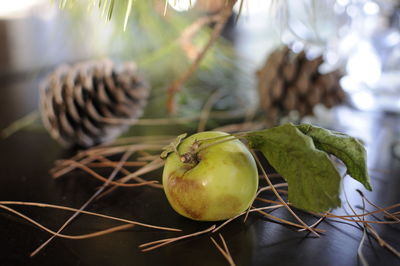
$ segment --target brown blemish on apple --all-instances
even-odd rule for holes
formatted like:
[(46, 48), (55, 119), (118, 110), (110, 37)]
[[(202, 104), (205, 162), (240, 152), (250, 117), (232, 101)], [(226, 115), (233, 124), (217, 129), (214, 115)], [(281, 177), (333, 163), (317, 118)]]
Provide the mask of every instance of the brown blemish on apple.
[(221, 212), (221, 219), (226, 219), (231, 217), (242, 211), (243, 208), (244, 210), (244, 207), (241, 201), (237, 196), (230, 194), (225, 194), (218, 197), (217, 201), (220, 206), (223, 206), (223, 212)]
[(232, 156), (233, 159), (234, 157), (235, 163), (240, 164), (246, 164), (248, 163), (248, 159), (246, 155), (244, 153), (240, 152), (239, 153), (238, 151), (237, 156)]
[[(171, 200), (191, 218), (197, 220), (201, 220), (204, 215), (204, 213), (207, 209), (207, 200), (204, 189), (200, 181), (188, 179), (182, 176), (176, 175), (174, 171), (168, 178), (168, 187), (171, 198)], [(196, 197), (193, 196), (195, 191)]]

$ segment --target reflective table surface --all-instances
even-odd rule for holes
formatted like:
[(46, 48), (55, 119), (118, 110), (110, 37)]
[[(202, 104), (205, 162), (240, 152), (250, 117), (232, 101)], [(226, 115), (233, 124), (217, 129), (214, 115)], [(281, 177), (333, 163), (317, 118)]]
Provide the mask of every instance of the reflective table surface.
[[(148, 242), (181, 234), (137, 227), (95, 238), (78, 240), (55, 239), (32, 259), (28, 255), (51, 236), (47, 233), (4, 210), (0, 210), (0, 265), (208, 265), (229, 265), (211, 242), (210, 236), (218, 240), (218, 235), (207, 235), (177, 242), (150, 252), (142, 252), (138, 245)], [(353, 222), (340, 222), (329, 219), (322, 222), (318, 227), (327, 231), (318, 238), (312, 235), (267, 219), (258, 214), (252, 214), (245, 224), (240, 218), (221, 230), (234, 260), (237, 265), (361, 265), (357, 252), (364, 232)], [(72, 156), (75, 152), (64, 150), (43, 131), (24, 130), (0, 141), (0, 200), (39, 202), (79, 208), (95, 191), (100, 183), (88, 177), (80, 170), (56, 180), (51, 178), (49, 172), (56, 160)], [(364, 113), (344, 106), (335, 109), (330, 115), (330, 121), (323, 121), (334, 128), (360, 138), (365, 142), (368, 152), (368, 162), (374, 191), (368, 192), (356, 181), (345, 178), (343, 184), (350, 202), (360, 213), (361, 199), (355, 189), (360, 189), (373, 202), (381, 206), (388, 206), (400, 202), (400, 161), (393, 156), (393, 143), (400, 138), (400, 117), (394, 114)], [(196, 222), (181, 217), (171, 209), (162, 190), (148, 187), (120, 189), (106, 197), (91, 204), (87, 210), (138, 221), (183, 229), (186, 234), (209, 228), (213, 223)], [(29, 78), (20, 77), (0, 80), (0, 128), (4, 128), (11, 122), (36, 109), (38, 100), (37, 83)], [(367, 235), (362, 250), (368, 265), (400, 265), (400, 259), (377, 243), (373, 237)], [(36, 207), (13, 207), (55, 231), (72, 213)], [(115, 221), (80, 215), (63, 233), (74, 235), (87, 233), (118, 225)], [(381, 237), (396, 249), (400, 249), (400, 228), (398, 224), (386, 225), (374, 225)], [(287, 211), (282, 209), (273, 212), (277, 217), (291, 219)], [(316, 221), (315, 217), (299, 212), (300, 216), (309, 224)], [(341, 208), (337, 213), (345, 214)]]

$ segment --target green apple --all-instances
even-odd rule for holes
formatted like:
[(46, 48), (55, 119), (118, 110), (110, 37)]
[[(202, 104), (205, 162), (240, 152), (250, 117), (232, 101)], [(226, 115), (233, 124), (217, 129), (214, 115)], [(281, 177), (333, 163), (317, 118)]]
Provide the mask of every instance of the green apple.
[[(183, 140), (178, 147), (177, 152), (170, 153), (166, 160), (163, 175), (163, 187), (169, 202), (175, 211), (184, 216), (194, 220), (205, 221), (216, 221), (232, 218), (247, 209), (253, 200), (258, 187), (258, 174), (256, 164), (252, 155), (244, 144), (236, 139), (222, 141), (229, 134), (222, 132), (202, 132), (193, 135)], [(187, 159), (186, 155), (190, 155), (191, 159)]]

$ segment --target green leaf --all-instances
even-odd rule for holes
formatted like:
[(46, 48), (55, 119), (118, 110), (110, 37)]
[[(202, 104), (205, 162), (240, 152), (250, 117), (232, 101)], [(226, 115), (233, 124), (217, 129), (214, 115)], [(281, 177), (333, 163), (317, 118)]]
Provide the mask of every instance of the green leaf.
[(357, 139), (345, 134), (310, 125), (311, 124), (302, 124), (296, 127), (305, 134), (313, 139), (314, 144), (317, 148), (335, 156), (344, 162), (347, 168), (347, 173), (353, 178), (363, 184), (365, 188), (371, 191), (372, 187), (370, 183), (370, 178), (368, 174), (366, 163), (366, 152), (364, 147)]
[(288, 183), (288, 189), (289, 202), (298, 208), (310, 211), (321, 212), (340, 206), (339, 194), (341, 177), (339, 173), (329, 158), (328, 154), (316, 148), (311, 137), (305, 135), (292, 124), (286, 124), (274, 128), (248, 133), (245, 137), (249, 142), (250, 147), (261, 151), (267, 159), (270, 164), (277, 170)]
[(170, 153), (174, 152), (178, 154), (179, 157), (179, 154), (177, 150), (177, 148), (182, 141), (187, 135), (186, 133), (180, 135), (176, 138), (169, 144), (167, 146), (163, 147), (163, 151), (160, 156), (162, 159), (166, 159)]

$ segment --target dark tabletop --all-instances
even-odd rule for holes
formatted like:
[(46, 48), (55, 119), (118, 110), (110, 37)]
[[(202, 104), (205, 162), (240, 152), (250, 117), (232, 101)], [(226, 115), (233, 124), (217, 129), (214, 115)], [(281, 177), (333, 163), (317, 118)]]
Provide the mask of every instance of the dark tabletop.
[[(131, 229), (96, 238), (81, 240), (55, 239), (35, 257), (29, 259), (29, 254), (51, 236), (10, 213), (0, 209), (0, 265), (224, 265), (228, 264), (212, 243), (208, 235), (180, 242), (146, 253), (141, 252), (138, 246), (146, 242), (179, 235), (179, 234), (135, 227)], [(336, 222), (328, 219), (320, 224), (318, 228), (328, 230), (319, 238), (272, 221), (257, 214), (251, 216), (245, 224), (239, 219), (221, 230), (237, 265), (361, 265), (357, 253), (363, 233), (353, 222)], [(79, 207), (93, 194), (99, 183), (79, 171), (57, 180), (52, 179), (48, 172), (53, 166), (55, 160), (73, 155), (72, 151), (65, 151), (43, 131), (24, 130), (0, 142), (0, 200), (28, 201), (48, 203), (74, 207)], [(361, 189), (370, 200), (381, 206), (388, 206), (400, 202), (400, 161), (394, 157), (392, 151), (393, 143), (400, 138), (400, 117), (392, 114), (359, 112), (348, 107), (339, 107), (331, 115), (330, 126), (360, 138), (367, 144), (368, 161), (374, 192), (366, 192), (359, 183), (348, 178), (344, 179), (344, 187), (353, 206), (361, 206), (360, 196), (354, 189)], [(89, 210), (124, 218), (155, 224), (180, 228), (188, 233), (205, 229), (213, 224), (191, 221), (176, 214), (168, 204), (162, 190), (143, 187), (122, 189), (90, 205)], [(37, 80), (27, 77), (14, 77), (0, 80), (0, 128), (4, 128), (11, 122), (36, 109), (38, 100)], [(370, 265), (400, 265), (400, 260), (386, 249), (381, 247), (372, 237), (367, 237), (363, 247), (364, 256)], [(33, 207), (15, 207), (20, 211), (53, 229), (57, 228), (70, 216), (69, 212)], [(119, 225), (113, 221), (85, 216), (81, 216), (65, 230), (65, 234), (81, 234)], [(375, 225), (382, 238), (396, 248), (400, 249), (400, 225)], [(276, 215), (287, 219), (290, 215), (284, 210), (273, 212)], [(300, 213), (306, 222), (312, 223), (317, 219)]]

